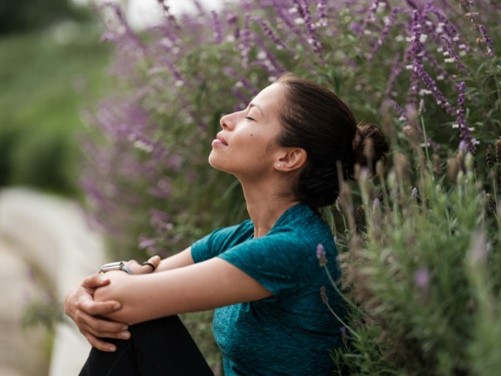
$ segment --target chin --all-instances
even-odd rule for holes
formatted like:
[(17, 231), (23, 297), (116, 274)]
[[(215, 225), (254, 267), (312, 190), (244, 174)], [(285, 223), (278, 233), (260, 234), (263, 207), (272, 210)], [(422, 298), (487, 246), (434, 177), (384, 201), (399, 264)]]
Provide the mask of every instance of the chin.
[(217, 162), (217, 156), (216, 158), (213, 154), (213, 152), (211, 152), (208, 158), (208, 162), (211, 167), (218, 170), (221, 170), (218, 163)]
[(213, 151), (210, 152), (212, 153), (210, 153), (208, 158), (208, 162), (211, 167), (215, 168), (214, 163), (214, 159), (215, 159), (213, 155)]
[(223, 172), (231, 174), (231, 172), (226, 169), (223, 164), (218, 161), (218, 158), (213, 156), (212, 153), (209, 156), (208, 161), (210, 166), (215, 169)]

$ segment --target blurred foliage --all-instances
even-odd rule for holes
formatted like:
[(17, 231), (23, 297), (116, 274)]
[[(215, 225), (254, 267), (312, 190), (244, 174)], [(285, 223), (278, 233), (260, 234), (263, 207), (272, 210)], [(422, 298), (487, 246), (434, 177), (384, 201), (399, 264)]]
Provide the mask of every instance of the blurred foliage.
[(64, 315), (61, 308), (61, 304), (52, 297), (49, 297), (45, 299), (32, 300), (25, 308), (22, 319), (22, 323), (23, 327), (41, 326), (48, 330), (49, 333), (53, 334), (57, 324), (64, 321)]
[(25, 0), (9, 1), (5, 0), (0, 3), (0, 35), (27, 31), (38, 30), (60, 21), (70, 19), (77, 21), (81, 21), (88, 20), (91, 16), (91, 12), (86, 8), (76, 6), (71, 0)]
[(28, 185), (55, 192), (74, 196), (79, 194), (79, 177), (82, 154), (79, 146), (81, 134), (84, 129), (80, 114), (86, 103), (91, 103), (95, 97), (103, 95), (110, 83), (106, 75), (109, 53), (107, 46), (99, 43), (99, 27), (93, 24), (78, 24), (65, 22), (51, 27), (42, 32), (5, 36), (0, 39), (0, 81), (2, 88), (0, 95), (0, 185)]

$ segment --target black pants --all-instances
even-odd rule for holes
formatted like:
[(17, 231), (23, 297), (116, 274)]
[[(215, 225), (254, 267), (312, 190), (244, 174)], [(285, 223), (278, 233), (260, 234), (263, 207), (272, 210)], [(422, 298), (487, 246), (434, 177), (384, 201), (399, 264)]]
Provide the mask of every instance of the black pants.
[(117, 350), (111, 353), (102, 351), (92, 348), (88, 358), (79, 375), (84, 376), (213, 376), (213, 373), (187, 330), (177, 315), (137, 324), (130, 327), (131, 336), (129, 340), (106, 339), (116, 345)]

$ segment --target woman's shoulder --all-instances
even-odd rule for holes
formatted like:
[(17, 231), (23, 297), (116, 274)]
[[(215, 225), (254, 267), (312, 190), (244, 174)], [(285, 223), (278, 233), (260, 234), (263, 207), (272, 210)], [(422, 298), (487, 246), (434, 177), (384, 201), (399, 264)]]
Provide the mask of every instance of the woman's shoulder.
[(193, 243), (191, 247), (192, 252), (192, 256), (195, 262), (203, 261), (216, 256), (228, 249), (233, 247), (238, 244), (242, 243), (252, 237), (253, 231), (253, 226), (251, 220), (245, 220), (239, 224), (227, 227), (219, 227), (207, 235)]
[(219, 244), (224, 243), (225, 247), (240, 243), (248, 239), (252, 236), (253, 232), (253, 223), (248, 219), (238, 224), (226, 227), (221, 227), (216, 229), (206, 237), (211, 243)]
[(287, 210), (279, 219), (276, 224), (269, 233), (270, 238), (281, 238), (288, 243), (296, 244), (301, 247), (306, 243), (313, 244), (315, 248), (319, 242), (326, 247), (334, 246), (333, 236), (332, 231), (320, 215), (305, 204), (300, 203)]

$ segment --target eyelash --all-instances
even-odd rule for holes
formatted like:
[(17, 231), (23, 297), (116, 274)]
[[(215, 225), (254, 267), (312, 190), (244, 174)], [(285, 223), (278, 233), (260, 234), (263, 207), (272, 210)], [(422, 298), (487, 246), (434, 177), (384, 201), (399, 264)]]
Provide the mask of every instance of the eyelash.
[(252, 121), (254, 121), (256, 120), (248, 116), (247, 116), (244, 118)]

